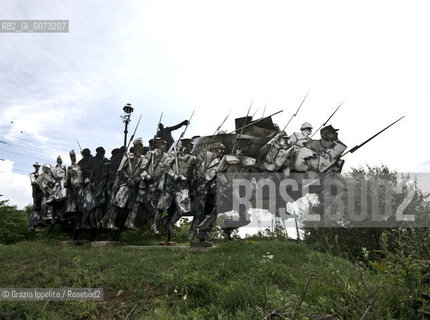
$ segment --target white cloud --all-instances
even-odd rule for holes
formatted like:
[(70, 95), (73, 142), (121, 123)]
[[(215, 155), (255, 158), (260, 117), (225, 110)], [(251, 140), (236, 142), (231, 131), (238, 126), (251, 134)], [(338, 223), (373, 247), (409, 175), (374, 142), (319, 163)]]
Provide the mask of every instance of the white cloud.
[(17, 205), (19, 209), (23, 209), (27, 204), (32, 204), (31, 195), (31, 184), (28, 176), (12, 172), (13, 166), (13, 161), (0, 161), (0, 194), (3, 200), (8, 199), (10, 205)]

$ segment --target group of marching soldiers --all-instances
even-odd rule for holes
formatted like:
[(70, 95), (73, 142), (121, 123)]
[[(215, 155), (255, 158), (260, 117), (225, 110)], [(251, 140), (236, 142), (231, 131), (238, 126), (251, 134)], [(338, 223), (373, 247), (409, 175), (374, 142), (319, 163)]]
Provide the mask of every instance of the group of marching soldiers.
[[(341, 171), (343, 162), (338, 158), (347, 147), (338, 140), (337, 130), (330, 126), (323, 127), (320, 132), (321, 139), (313, 141), (310, 137), (313, 127), (308, 123), (304, 123), (299, 132), (288, 135), (283, 131), (278, 130), (269, 141), (254, 154), (250, 155), (247, 151), (253, 143), (252, 137), (237, 133), (232, 151), (227, 149), (223, 142), (216, 142), (203, 146), (194, 146), (194, 140), (183, 138), (175, 142), (171, 137), (171, 131), (190, 123), (186, 120), (176, 126), (164, 128), (160, 123), (157, 135), (145, 147), (141, 138), (135, 139), (131, 148), (122, 147), (113, 150), (110, 159), (106, 159), (104, 147), (97, 147), (95, 157), (87, 147), (81, 151), (82, 159), (77, 163), (75, 151), (70, 151), (71, 166), (65, 167), (60, 156), (55, 167), (44, 163), (40, 174), (38, 163), (33, 166), (37, 169), (30, 176), (33, 188), (34, 210), (29, 220), (29, 224), (31, 228), (61, 223), (73, 226), (73, 238), (77, 239), (80, 230), (90, 230), (93, 241), (98, 230), (108, 230), (109, 240), (118, 240), (122, 230), (136, 230), (149, 223), (154, 234), (160, 234), (161, 227), (168, 231), (169, 242), (174, 232), (174, 225), (183, 215), (192, 215), (193, 219), (189, 234), (189, 240), (197, 239), (204, 242), (209, 240), (208, 234), (217, 219), (216, 200), (217, 173), (274, 172), (281, 172), (288, 175), (292, 172), (324, 172), (330, 165), (330, 170)], [(233, 230), (225, 230), (227, 234)]]

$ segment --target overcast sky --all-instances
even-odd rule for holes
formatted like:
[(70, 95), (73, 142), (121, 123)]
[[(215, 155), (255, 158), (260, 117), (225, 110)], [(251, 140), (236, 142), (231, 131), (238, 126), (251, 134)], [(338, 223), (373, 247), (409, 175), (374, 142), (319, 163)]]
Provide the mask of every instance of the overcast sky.
[(59, 153), (67, 166), (69, 162), (68, 150), (78, 149), (75, 137), (95, 154), (95, 148), (102, 144), (110, 157), (110, 150), (123, 142), (122, 106), (131, 102), (135, 108), (130, 126), (132, 131), (141, 113), (142, 121), (136, 135), (148, 139), (154, 134), (161, 111), (165, 125), (172, 125), (187, 118), (195, 110), (194, 118), (187, 132), (189, 136), (212, 134), (228, 113), (233, 111), (224, 128), (232, 131), (235, 117), (244, 116), (253, 99), (252, 112), (260, 117), (266, 104), (266, 115), (284, 109), (273, 120), (283, 128), (309, 89), (310, 93), (300, 112), (287, 129), (287, 134), (296, 131), (305, 120), (319, 128), (341, 101), (346, 101), (330, 123), (339, 130), (339, 139), (352, 148), (402, 115), (407, 117), (361, 150), (345, 157), (347, 169), (365, 164), (376, 165), (383, 163), (394, 169), (406, 171), (430, 172), (430, 158), (427, 139), (430, 99), (430, 48), (428, 39), (430, 3), (426, 1), (231, 1), (177, 1), (104, 1), (2, 0), (0, 4), (1, 19), (65, 19), (70, 21), (69, 33), (49, 34), (14, 34), (0, 33), (0, 159), (0, 194), (20, 207), (32, 202), (28, 174), (33, 171), (32, 163), (54, 162)]

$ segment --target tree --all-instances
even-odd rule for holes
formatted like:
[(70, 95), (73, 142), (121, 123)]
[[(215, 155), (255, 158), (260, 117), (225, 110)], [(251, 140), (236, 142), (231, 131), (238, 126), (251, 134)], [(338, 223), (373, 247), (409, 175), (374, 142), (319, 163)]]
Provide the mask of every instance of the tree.
[[(366, 213), (369, 218), (368, 227), (351, 227), (351, 223), (347, 221), (333, 222), (330, 228), (312, 228), (305, 224), (305, 242), (317, 249), (330, 252), (354, 259), (363, 259), (365, 254), (371, 259), (382, 258), (385, 254), (383, 250), (387, 249), (391, 252), (401, 252), (405, 255), (411, 255), (418, 258), (430, 258), (430, 243), (429, 228), (422, 226), (428, 224), (428, 215), (430, 208), (429, 195), (424, 194), (418, 187), (416, 181), (412, 181), (409, 176), (400, 174), (394, 171), (390, 171), (386, 166), (374, 167), (367, 166), (366, 168), (353, 169), (351, 173), (344, 175), (342, 179), (348, 188), (354, 188), (352, 212), (357, 215)], [(414, 196), (409, 199), (408, 205), (403, 209), (403, 215), (414, 215), (417, 220), (425, 222), (419, 227), (411, 227), (397, 223), (393, 214), (386, 220), (379, 224), (371, 221), (371, 210), (376, 210), (381, 215), (386, 211), (385, 205), (391, 206), (394, 213), (410, 194)], [(342, 197), (342, 202), (352, 201), (347, 199), (352, 190), (347, 190)], [(374, 198), (380, 205), (375, 209), (371, 206)], [(387, 188), (391, 188), (391, 195), (389, 200), (386, 192)], [(382, 235), (387, 238), (385, 247), (381, 240)], [(367, 189), (363, 186), (362, 181), (366, 181)], [(363, 201), (362, 192), (366, 196)], [(408, 180), (408, 184), (403, 183)]]
[(23, 210), (18, 210), (16, 206), (12, 206), (8, 204), (9, 200), (0, 200), (0, 243), (7, 244), (13, 243), (27, 239), (28, 235), (27, 228), (28, 230), (27, 221), (27, 213)]

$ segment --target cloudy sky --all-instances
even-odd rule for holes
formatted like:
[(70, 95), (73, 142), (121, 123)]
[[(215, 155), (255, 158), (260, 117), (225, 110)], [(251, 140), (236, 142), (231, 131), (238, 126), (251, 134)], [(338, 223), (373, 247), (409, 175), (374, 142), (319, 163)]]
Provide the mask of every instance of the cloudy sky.
[(260, 117), (266, 104), (266, 115), (284, 109), (274, 119), (281, 127), (285, 125), (309, 89), (310, 93), (300, 112), (287, 129), (288, 134), (297, 130), (302, 122), (307, 121), (319, 128), (339, 103), (346, 101), (330, 123), (339, 129), (340, 139), (351, 148), (404, 114), (406, 118), (360, 151), (345, 157), (347, 168), (368, 164), (375, 165), (383, 163), (396, 170), (430, 172), (430, 156), (426, 142), (430, 101), (430, 48), (428, 38), (430, 4), (426, 1), (300, 1), (202, 0), (106, 1), (2, 0), (0, 4), (1, 19), (64, 19), (70, 22), (69, 33), (49, 34), (28, 34), (0, 33), (0, 160), (0, 194), (21, 208), (32, 201), (28, 175), (34, 162), (54, 162), (60, 153), (65, 163), (69, 164), (68, 151), (78, 148), (75, 138), (93, 151), (100, 145), (104, 146), (109, 156), (112, 148), (120, 146), (123, 140), (122, 106), (131, 102), (135, 109), (130, 127), (134, 128), (141, 113), (142, 121), (136, 135), (148, 139), (154, 134), (161, 111), (165, 125), (172, 125), (187, 118), (195, 110), (194, 118), (188, 130), (190, 136), (212, 134), (228, 113), (233, 111), (224, 129), (233, 129), (234, 117), (244, 116), (252, 100), (252, 112)]

